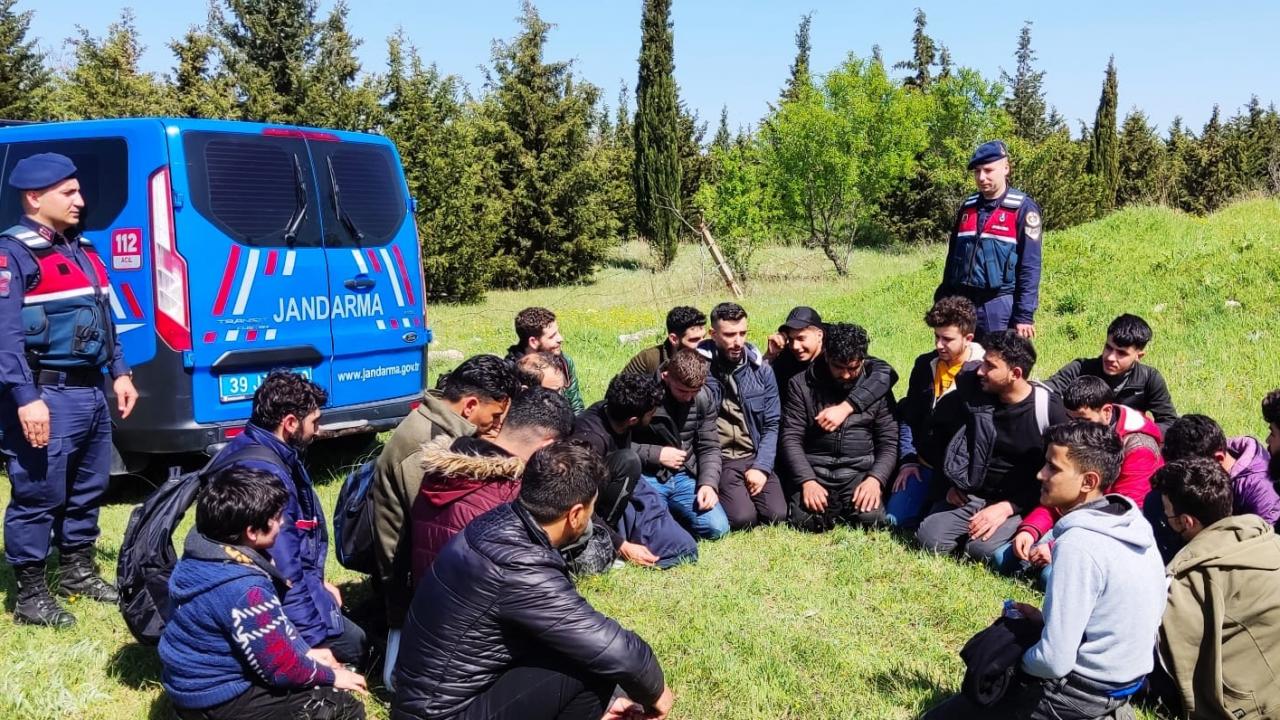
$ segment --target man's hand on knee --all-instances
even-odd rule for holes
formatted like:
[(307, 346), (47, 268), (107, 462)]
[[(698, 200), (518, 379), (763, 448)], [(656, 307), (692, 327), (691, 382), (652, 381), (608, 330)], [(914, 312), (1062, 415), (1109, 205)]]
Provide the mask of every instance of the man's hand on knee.
[(802, 497), (803, 503), (806, 509), (813, 513), (822, 513), (826, 511), (828, 503), (828, 492), (817, 480), (808, 480), (802, 486)]

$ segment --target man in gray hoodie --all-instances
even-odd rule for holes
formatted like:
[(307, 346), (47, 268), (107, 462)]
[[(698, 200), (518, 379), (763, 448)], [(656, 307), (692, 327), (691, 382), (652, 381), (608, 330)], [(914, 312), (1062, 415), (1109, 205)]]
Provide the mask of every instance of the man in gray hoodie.
[(1080, 421), (1052, 426), (1046, 433), (1046, 462), (1038, 477), (1041, 484), (1040, 503), (1063, 512), (1054, 529), (1053, 572), (1046, 594), (1044, 610), (1020, 603), (1014, 607), (1025, 617), (1045, 623), (1040, 640), (1023, 654), (1019, 668), (1034, 681), (1011, 691), (994, 707), (980, 708), (964, 695), (956, 695), (924, 716), (928, 720), (980, 717), (989, 720), (1028, 718), (1035, 720), (1098, 720), (1112, 717), (1125, 707), (1153, 666), (1152, 646), (1165, 606), (1164, 570), (1150, 527), (1133, 501), (1124, 496), (1106, 494), (1118, 476), (1123, 450), (1117, 435), (1106, 426)]

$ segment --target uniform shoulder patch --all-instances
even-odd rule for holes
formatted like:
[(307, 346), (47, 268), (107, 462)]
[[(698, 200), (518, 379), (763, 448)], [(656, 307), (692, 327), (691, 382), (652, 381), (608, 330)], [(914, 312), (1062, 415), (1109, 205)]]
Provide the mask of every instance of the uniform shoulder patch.
[(1042, 220), (1039, 212), (1032, 210), (1026, 214), (1024, 218), (1025, 232), (1028, 238), (1037, 241), (1040, 239), (1042, 232)]
[[(0, 269), (0, 298), (9, 298), (11, 291), (12, 275), (12, 271), (5, 269)], [(0, 258), (4, 258), (6, 256), (0, 256)]]

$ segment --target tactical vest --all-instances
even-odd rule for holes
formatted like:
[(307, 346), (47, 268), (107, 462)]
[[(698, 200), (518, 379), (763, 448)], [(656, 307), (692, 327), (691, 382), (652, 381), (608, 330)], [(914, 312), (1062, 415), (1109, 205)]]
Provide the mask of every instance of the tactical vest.
[(108, 310), (110, 286), (106, 268), (93, 246), (84, 237), (79, 240), (80, 248), (89, 259), (93, 274), (84, 272), (78, 264), (58, 251), (46, 236), (23, 225), (17, 225), (2, 233), (19, 241), (26, 247), (38, 264), (39, 276), (37, 283), (25, 290), (21, 314), (28, 362), (33, 372), (41, 369), (64, 370), (78, 368), (101, 368), (108, 363), (114, 350), (114, 339)]
[(978, 227), (979, 205), (980, 197), (977, 193), (966, 198), (958, 215), (953, 240), (954, 261), (952, 267), (956, 276), (949, 279), (952, 285), (987, 290), (1013, 291), (1016, 281), (1016, 270), (1018, 258), (1019, 212), (1026, 198), (1025, 194), (1010, 188), (1001, 202), (989, 215), (983, 227)]

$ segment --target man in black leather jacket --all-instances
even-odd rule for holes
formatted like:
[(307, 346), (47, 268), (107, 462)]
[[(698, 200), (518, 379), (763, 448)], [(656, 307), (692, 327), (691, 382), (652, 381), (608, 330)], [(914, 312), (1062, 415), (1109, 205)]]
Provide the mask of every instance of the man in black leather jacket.
[[(447, 545), (420, 583), (403, 629), (392, 720), (449, 718), (598, 719), (608, 710), (613, 718), (643, 711), (646, 717), (666, 718), (674, 700), (655, 654), (644, 640), (597, 611), (576, 591), (558, 549), (581, 537), (590, 525), (597, 489), (608, 471), (594, 452), (575, 443), (558, 443), (534, 453), (526, 467), (518, 500), (481, 515)], [(629, 695), (609, 704), (616, 685)]]

